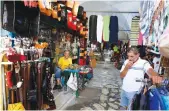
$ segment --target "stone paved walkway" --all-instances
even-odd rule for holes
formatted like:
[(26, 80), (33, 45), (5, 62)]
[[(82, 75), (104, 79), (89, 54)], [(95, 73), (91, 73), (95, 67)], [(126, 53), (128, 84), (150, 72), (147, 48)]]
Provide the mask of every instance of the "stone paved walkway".
[[(103, 64), (98, 64), (96, 68), (94, 70), (94, 77), (86, 86), (86, 90), (89, 90), (85, 92), (86, 96), (85, 97), (88, 97), (91, 93), (88, 92), (91, 90), (100, 90), (94, 92), (96, 96), (92, 98), (92, 96), (87, 99), (84, 103), (80, 103), (76, 101), (76, 104), (73, 105), (66, 108), (67, 109), (74, 110), (72, 109), (81, 110), (116, 110), (120, 109), (120, 89), (122, 82), (119, 75), (120, 74), (119, 70), (118, 70), (111, 64), (107, 64), (105, 68)], [(81, 100), (80, 98), (79, 100), (81, 101), (83, 100), (82, 98), (83, 96), (80, 95)], [(83, 94), (83, 91), (82, 92)]]

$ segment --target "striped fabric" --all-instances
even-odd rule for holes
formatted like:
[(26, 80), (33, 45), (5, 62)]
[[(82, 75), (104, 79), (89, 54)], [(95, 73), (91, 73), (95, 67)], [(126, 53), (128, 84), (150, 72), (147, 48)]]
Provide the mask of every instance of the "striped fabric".
[(131, 27), (130, 38), (130, 45), (133, 46), (137, 46), (138, 45), (139, 31), (139, 23), (140, 17), (136, 16), (132, 19)]

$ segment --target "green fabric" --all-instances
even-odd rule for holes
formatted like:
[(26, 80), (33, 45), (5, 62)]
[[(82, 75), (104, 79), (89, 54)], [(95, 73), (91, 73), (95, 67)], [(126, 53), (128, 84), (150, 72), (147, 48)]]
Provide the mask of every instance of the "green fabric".
[(104, 22), (103, 29), (103, 40), (105, 41), (109, 41), (109, 28), (110, 20), (110, 16), (104, 16), (103, 19), (103, 24)]
[(118, 47), (116, 46), (114, 46), (113, 49), (114, 52), (118, 52)]

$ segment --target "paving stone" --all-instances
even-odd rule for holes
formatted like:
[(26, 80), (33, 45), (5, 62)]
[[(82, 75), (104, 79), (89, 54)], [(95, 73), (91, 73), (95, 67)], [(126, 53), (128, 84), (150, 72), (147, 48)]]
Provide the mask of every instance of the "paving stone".
[(105, 109), (107, 107), (107, 103), (103, 102), (105, 103), (100, 103), (100, 105), (102, 105)]
[(101, 105), (97, 103), (93, 104), (93, 105), (96, 109), (97, 110), (104, 110), (104, 107)]
[(114, 103), (120, 106), (120, 102), (119, 101), (115, 101)]
[(111, 92), (117, 93), (118, 91), (119, 93), (118, 89), (111, 89)]
[(104, 87), (108, 88), (112, 88), (113, 86), (114, 85), (109, 84)]
[(85, 108), (81, 108), (80, 110), (94, 110), (90, 107), (83, 107)]
[(116, 84), (112, 84), (116, 87), (119, 87), (117, 83), (117, 82), (116, 80)]
[(109, 107), (108, 110), (115, 110), (113, 108)]
[(114, 93), (111, 93), (110, 96), (113, 97), (117, 94)]
[(108, 96), (106, 96), (102, 94), (100, 97), (100, 101), (103, 102), (107, 101), (108, 100)]
[(120, 99), (120, 95), (118, 94), (117, 93), (114, 97), (114, 98), (119, 99)]
[(109, 102), (112, 102), (116, 100), (117, 99), (109, 98)]
[(108, 103), (110, 107), (115, 108), (113, 109), (118, 109), (119, 108), (118, 105), (116, 105), (112, 103)]
[(102, 94), (107, 95), (109, 94), (109, 90), (107, 88), (103, 88), (102, 90)]
[(121, 98), (119, 98), (118, 100), (120, 103)]

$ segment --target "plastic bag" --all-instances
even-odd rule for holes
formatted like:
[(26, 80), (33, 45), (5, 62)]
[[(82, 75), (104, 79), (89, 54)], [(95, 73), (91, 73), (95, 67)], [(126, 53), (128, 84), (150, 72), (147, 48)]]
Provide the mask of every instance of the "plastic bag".
[(74, 76), (73, 76), (72, 72), (71, 74), (68, 81), (67, 82), (67, 86), (69, 87), (75, 91), (77, 90), (77, 79), (76, 74), (75, 72)]

